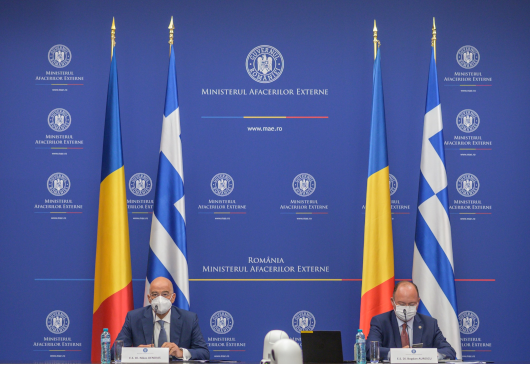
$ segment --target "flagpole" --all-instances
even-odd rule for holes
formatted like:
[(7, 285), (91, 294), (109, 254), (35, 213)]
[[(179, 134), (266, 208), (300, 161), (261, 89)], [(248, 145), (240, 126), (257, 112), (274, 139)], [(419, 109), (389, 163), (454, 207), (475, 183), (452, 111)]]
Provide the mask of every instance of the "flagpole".
[[(163, 276), (172, 282), (176, 297), (174, 305), (182, 309), (189, 310), (190, 304), (185, 213), (184, 178), (182, 152), (181, 134), (176, 76), (175, 57), (173, 46), (173, 33), (174, 27), (172, 18), (169, 26), (170, 34), (170, 51), (167, 81), (159, 155), (159, 160), (150, 240), (145, 287), (145, 293), (148, 294), (150, 285), (156, 277)], [(144, 298), (144, 306), (149, 304)]]
[[(372, 108), (369, 157), (368, 162), (368, 172), (366, 196), (362, 283), (359, 328), (368, 336), (370, 332), (370, 324), (373, 317), (393, 309), (389, 299), (392, 295), (395, 281), (391, 207), (391, 202), (389, 184), (389, 171), (384, 104), (380, 52), (379, 53), (380, 43), (377, 37), (377, 27), (374, 19), (373, 37), (374, 49)], [(387, 354), (382, 350), (381, 358), (384, 358)]]
[(378, 31), (376, 25), (376, 20), (374, 19), (373, 37), (374, 49), (374, 60), (376, 59), (377, 51), (378, 47), (380, 46), (380, 42), (377, 37), (377, 33)]
[(173, 44), (174, 32), (175, 26), (174, 28), (173, 17), (172, 15), (171, 19), (169, 27), (168, 26), (169, 32), (169, 45), (170, 50), (169, 51), (171, 56), (171, 47)]
[(436, 63), (436, 42), (437, 38), (436, 37), (436, 33), (435, 18), (433, 17), (432, 35), (431, 44), (431, 45), (434, 49), (434, 57)]
[(116, 42), (115, 41), (115, 30), (116, 30), (114, 17), (113, 16), (113, 20), (111, 28), (111, 60), (113, 56), (113, 50), (115, 46)]
[(91, 362), (95, 364), (101, 363), (101, 333), (104, 328), (109, 330), (111, 341), (111, 347), (124, 325), (124, 320), (128, 312), (134, 309), (130, 248), (129, 228), (127, 214), (126, 185), (123, 158), (122, 139), (120, 118), (117, 63), (113, 53), (115, 45), (115, 22), (113, 17), (111, 32), (111, 57), (103, 138), (103, 147), (99, 196), (99, 202), (94, 280), (94, 297), (93, 308)]

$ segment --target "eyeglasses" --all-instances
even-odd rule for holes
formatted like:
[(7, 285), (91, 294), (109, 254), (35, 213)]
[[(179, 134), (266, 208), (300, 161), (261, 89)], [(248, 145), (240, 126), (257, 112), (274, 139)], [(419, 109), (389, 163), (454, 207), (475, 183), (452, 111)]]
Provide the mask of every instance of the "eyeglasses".
[(156, 292), (154, 292), (150, 294), (151, 298), (154, 299), (161, 295), (168, 300), (173, 294), (174, 293), (164, 292), (160, 294)]

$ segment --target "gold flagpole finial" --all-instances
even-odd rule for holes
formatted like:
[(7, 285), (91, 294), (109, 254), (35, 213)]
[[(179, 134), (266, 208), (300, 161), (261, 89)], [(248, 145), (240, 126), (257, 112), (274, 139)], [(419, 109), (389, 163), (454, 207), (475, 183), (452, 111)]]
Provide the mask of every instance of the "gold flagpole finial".
[(171, 53), (171, 45), (173, 45), (174, 33), (174, 29), (175, 29), (173, 21), (173, 15), (171, 18), (170, 24), (168, 28), (170, 30), (169, 33), (170, 33), (169, 37), (170, 51), (170, 55)]
[(113, 55), (113, 50), (115, 46), (116, 43), (115, 38), (115, 30), (116, 30), (114, 17), (113, 16), (113, 20), (111, 28), (111, 60)]
[(434, 56), (436, 62), (436, 42), (437, 38), (436, 37), (436, 32), (435, 19), (433, 16), (432, 38), (431, 41), (431, 45), (434, 49)]
[(374, 19), (373, 37), (374, 49), (374, 60), (376, 59), (377, 53), (377, 48), (380, 46), (380, 42), (377, 38), (377, 33), (378, 31), (376, 25), (376, 20)]

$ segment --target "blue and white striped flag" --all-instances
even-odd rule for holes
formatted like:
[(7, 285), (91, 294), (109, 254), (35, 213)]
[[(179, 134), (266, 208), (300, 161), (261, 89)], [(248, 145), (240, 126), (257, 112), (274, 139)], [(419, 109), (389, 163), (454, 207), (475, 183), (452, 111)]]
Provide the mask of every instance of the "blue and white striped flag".
[[(145, 292), (146, 296), (149, 292), (150, 281), (161, 276), (165, 277), (172, 281), (176, 297), (175, 305), (182, 309), (189, 310), (189, 287), (186, 238), (185, 213), (184, 183), (180, 120), (178, 104), (175, 59), (173, 46), (171, 46), (166, 95), (159, 159), (159, 164), (153, 213)], [(149, 304), (146, 297), (143, 305)]]
[(454, 275), (454, 269), (448, 197), (447, 177), (445, 163), (443, 128), (434, 49), (432, 49), (424, 123), (421, 158), (417, 216), (412, 277), (413, 281), (418, 287), (421, 298), (419, 309), (420, 313), (429, 315), (438, 320), (439, 326), (447, 340), (456, 351), (458, 360), (462, 358)]

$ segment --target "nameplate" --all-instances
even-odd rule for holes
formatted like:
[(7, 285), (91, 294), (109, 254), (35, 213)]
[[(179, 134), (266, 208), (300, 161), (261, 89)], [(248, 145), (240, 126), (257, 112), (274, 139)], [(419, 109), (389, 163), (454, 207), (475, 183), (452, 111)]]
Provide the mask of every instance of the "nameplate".
[(124, 347), (122, 350), (122, 363), (138, 364), (159, 363), (169, 363), (169, 348), (151, 348), (129, 347)]
[(399, 364), (400, 363), (438, 363), (437, 354), (437, 348), (392, 348), (390, 352), (390, 362)]

